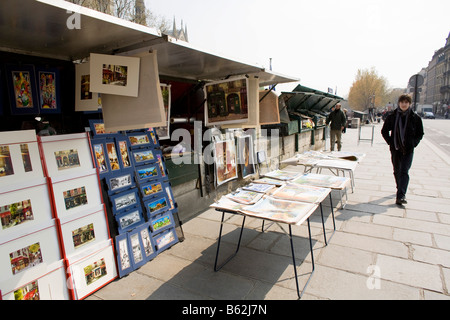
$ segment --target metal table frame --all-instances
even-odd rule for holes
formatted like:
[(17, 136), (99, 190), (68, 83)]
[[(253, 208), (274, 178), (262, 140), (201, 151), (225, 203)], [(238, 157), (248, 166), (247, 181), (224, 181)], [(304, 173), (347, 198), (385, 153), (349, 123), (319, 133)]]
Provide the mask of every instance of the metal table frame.
[[(222, 212), (222, 217), (221, 221), (216, 254), (214, 266), (214, 271), (217, 272), (218, 271), (236, 256), (239, 251), (244, 227), (247, 215), (228, 210), (222, 209), (217, 208), (216, 211)], [(243, 220), (236, 249), (234, 253), (230, 256), (222, 263), (218, 266), (218, 260), (220, 249), (225, 213), (243, 215)], [(312, 264), (312, 270), (306, 283), (302, 290), (300, 291), (298, 280), (297, 268), (295, 258), (292, 231), (292, 224), (288, 224), (289, 228), (289, 232), (288, 234), (290, 241), (293, 264), (298, 298), (301, 299), (314, 273), (315, 267), (313, 250), (311, 233), (310, 224), (310, 217), (315, 210), (310, 213), (307, 220), (310, 248)], [(324, 234), (324, 238), (326, 246), (333, 236), (336, 230), (334, 212), (332, 204), (331, 192), (330, 190), (329, 196), (330, 198), (331, 210), (333, 221), (333, 225), (334, 229), (332, 234), (328, 240), (326, 236), (325, 224), (323, 215), (322, 202), (317, 206), (320, 207), (323, 230)], [(267, 219), (263, 219), (262, 232), (264, 232), (264, 224), (265, 220), (277, 223), (278, 224), (283, 222), (280, 222)], [(257, 219), (259, 217), (250, 216)]]

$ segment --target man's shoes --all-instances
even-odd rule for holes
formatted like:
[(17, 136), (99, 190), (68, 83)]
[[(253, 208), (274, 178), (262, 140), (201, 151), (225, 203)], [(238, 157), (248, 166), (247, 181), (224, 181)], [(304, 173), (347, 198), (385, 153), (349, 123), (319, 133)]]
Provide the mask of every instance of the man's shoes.
[(407, 204), (407, 200), (403, 197), (404, 198), (396, 199), (396, 204), (401, 206), (405, 204)]

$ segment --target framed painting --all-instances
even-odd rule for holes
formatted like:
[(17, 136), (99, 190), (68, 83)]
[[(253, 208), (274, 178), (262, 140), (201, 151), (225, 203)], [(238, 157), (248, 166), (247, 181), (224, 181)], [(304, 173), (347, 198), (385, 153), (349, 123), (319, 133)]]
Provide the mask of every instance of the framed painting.
[(115, 237), (115, 243), (117, 259), (119, 277), (121, 278), (128, 274), (134, 270), (130, 260), (131, 258), (130, 253), (131, 251), (129, 247), (128, 235), (126, 232)]
[(105, 130), (105, 128), (103, 120), (95, 119), (90, 119), (89, 122), (90, 129), (93, 137), (107, 137), (111, 135), (112, 134), (117, 134), (117, 132), (110, 132)]
[(119, 234), (121, 234), (129, 231), (144, 223), (144, 219), (142, 215), (142, 211), (140, 207), (137, 207), (132, 210), (127, 211), (117, 215), (115, 217), (117, 224)]
[(151, 149), (136, 149), (138, 150), (133, 150), (131, 151), (132, 155), (131, 157), (134, 164), (136, 166), (146, 165), (147, 164), (156, 162), (157, 160), (156, 156), (154, 154), (155, 150)]
[(129, 143), (129, 145), (131, 149), (135, 149), (145, 147), (154, 147), (153, 140), (150, 135), (148, 131), (135, 131), (133, 132), (129, 132), (128, 131), (127, 136)]
[(116, 150), (118, 154), (118, 158), (122, 169), (128, 169), (132, 168), (132, 162), (131, 155), (129, 151), (128, 141), (126, 136), (121, 134), (117, 134), (113, 136), (116, 144)]
[(170, 247), (178, 242), (178, 238), (177, 236), (174, 228), (173, 228), (166, 230), (154, 237), (156, 249), (160, 252)]
[(155, 215), (163, 212), (169, 210), (170, 206), (170, 204), (166, 196), (162, 196), (162, 197), (150, 199), (144, 203), (147, 214), (147, 216), (149, 219), (153, 216)]
[(165, 187), (164, 189), (165, 184), (161, 181), (159, 180), (156, 180), (152, 181), (140, 184), (140, 190), (142, 197), (143, 200), (146, 201), (156, 196), (160, 196), (164, 191), (165, 193)]
[(135, 228), (127, 233), (128, 235), (128, 243), (130, 251), (130, 259), (134, 269), (140, 268), (141, 266), (145, 265), (147, 261), (146, 256), (144, 251), (144, 247), (143, 240), (140, 232), (143, 226)]
[(20, 66), (14, 65), (6, 65), (6, 75), (10, 100), (11, 114), (15, 115), (32, 114), (39, 114), (39, 102), (38, 98), (35, 74), (35, 68), (31, 65), (24, 65)]
[(154, 149), (155, 148), (159, 148), (160, 146), (159, 140), (159, 136), (158, 136), (155, 128), (149, 128), (148, 130), (148, 134), (149, 134), (153, 144)]
[(88, 61), (87, 63), (77, 64), (75, 66), (75, 111), (97, 111), (101, 105), (101, 100), (98, 93), (90, 91), (90, 85), (91, 81), (90, 76), (90, 64)]
[(61, 113), (60, 96), (60, 74), (58, 68), (50, 68), (36, 67), (36, 81), (38, 89), (39, 113)]
[(161, 150), (155, 150), (154, 153), (156, 157), (159, 168), (161, 173), (161, 177), (164, 178), (166, 178), (167, 174), (166, 175), (166, 170), (164, 161), (164, 157)]
[(149, 261), (153, 259), (156, 255), (156, 250), (152, 236), (149, 222), (148, 222), (137, 228), (142, 242), (144, 254), (146, 261)]
[(134, 175), (132, 171), (128, 171), (124, 172), (119, 172), (115, 174), (108, 175), (105, 179), (108, 187), (108, 194), (111, 195), (125, 190), (130, 189), (135, 186), (135, 184)]
[(137, 189), (132, 189), (116, 194), (112, 195), (109, 197), (112, 205), (112, 211), (114, 215), (116, 215), (128, 210), (130, 210), (139, 204), (139, 197)]
[(100, 177), (102, 177), (106, 174), (109, 174), (111, 171), (107, 155), (106, 143), (106, 139), (91, 139), (91, 144), (95, 162), (97, 169), (98, 167)]
[(208, 126), (236, 123), (243, 123), (248, 121), (249, 114), (248, 111), (248, 95), (247, 97), (248, 79), (245, 77), (240, 77), (235, 79), (212, 82), (205, 85), (204, 90), (206, 99), (205, 104), (205, 125)]
[(175, 226), (174, 219), (171, 211), (166, 211), (166, 212), (160, 215), (158, 215), (154, 217), (150, 220), (150, 226), (153, 233), (158, 233), (162, 231)]
[(162, 177), (160, 167), (158, 163), (155, 163), (146, 165), (143, 166), (135, 167), (136, 178), (137, 180), (140, 184), (146, 182), (159, 179)]
[(242, 136), (237, 138), (238, 163), (239, 163), (241, 169), (242, 177), (246, 178), (256, 173), (255, 164), (255, 160), (252, 136), (248, 135)]
[(91, 92), (95, 92), (116, 95), (138, 97), (140, 64), (140, 58), (136, 57), (116, 56), (111, 55), (95, 54), (91, 53), (90, 58), (90, 88)]
[(237, 178), (238, 177), (236, 148), (234, 140), (227, 140), (214, 143), (214, 153), (215, 161), (216, 179), (217, 185), (220, 185)]

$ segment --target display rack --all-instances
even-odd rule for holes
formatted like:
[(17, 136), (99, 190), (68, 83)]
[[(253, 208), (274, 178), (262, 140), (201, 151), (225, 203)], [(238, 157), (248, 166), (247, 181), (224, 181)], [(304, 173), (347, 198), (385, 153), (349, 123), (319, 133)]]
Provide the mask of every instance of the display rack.
[(96, 120), (90, 120), (91, 136), (90, 144), (94, 157), (94, 162), (99, 172), (109, 220), (111, 232), (114, 236), (119, 277), (123, 277), (144, 265), (163, 251), (177, 243), (178, 239), (174, 217), (178, 217), (177, 205), (175, 201), (157, 136), (153, 129), (147, 129), (117, 132), (106, 132), (102, 121)]

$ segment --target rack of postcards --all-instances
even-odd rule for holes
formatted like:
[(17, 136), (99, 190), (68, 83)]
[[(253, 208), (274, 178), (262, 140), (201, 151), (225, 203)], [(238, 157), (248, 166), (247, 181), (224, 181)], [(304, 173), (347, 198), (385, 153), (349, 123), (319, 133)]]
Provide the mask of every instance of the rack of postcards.
[(58, 221), (54, 214), (51, 188), (42, 163), (37, 138), (34, 130), (0, 132), (0, 216), (1, 220), (0, 237), (0, 300), (36, 300), (69, 299), (69, 292), (67, 287), (64, 256), (60, 244), (60, 237)]
[(177, 207), (175, 202), (157, 137), (153, 129), (146, 129), (111, 133), (104, 130), (104, 123), (100, 120), (90, 120), (90, 124), (92, 136), (91, 145), (103, 185), (105, 195), (108, 200), (108, 212), (111, 229), (115, 236), (115, 243), (119, 276), (122, 277), (139, 268), (154, 258), (160, 253), (178, 242), (174, 217), (177, 213)]
[(90, 146), (88, 133), (77, 133), (73, 134), (38, 137), (44, 171), (48, 177), (50, 191), (53, 204), (55, 218), (60, 234), (60, 246), (66, 264), (67, 282), (70, 298), (77, 300), (83, 299), (94, 292), (117, 278), (117, 268), (113, 242), (111, 237), (97, 169), (96, 169)]

